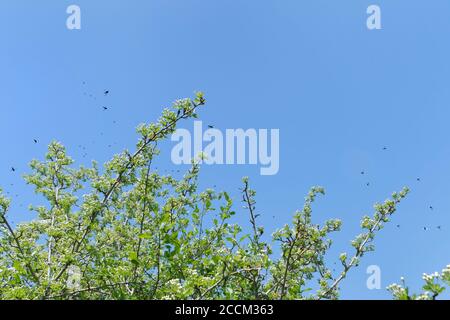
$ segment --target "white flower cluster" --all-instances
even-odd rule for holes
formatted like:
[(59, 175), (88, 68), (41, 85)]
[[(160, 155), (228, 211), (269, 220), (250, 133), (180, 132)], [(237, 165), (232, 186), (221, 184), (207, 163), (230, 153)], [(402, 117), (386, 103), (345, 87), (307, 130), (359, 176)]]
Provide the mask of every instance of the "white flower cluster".
[(197, 270), (193, 269), (189, 268), (191, 269), (187, 269), (185, 272), (186, 275), (190, 277), (197, 277), (198, 275), (198, 274)]
[(182, 286), (179, 279), (171, 279), (166, 284), (168, 292), (171, 292), (168, 294), (163, 296), (162, 299), (163, 300), (173, 300), (177, 299), (177, 295), (181, 292), (182, 288)]
[(427, 282), (430, 282), (434, 280), (435, 279), (436, 279), (440, 278), (440, 274), (437, 272), (433, 272), (435, 273), (429, 274), (424, 273), (422, 277), (423, 280)]
[(406, 294), (406, 292), (405, 288), (397, 284), (392, 284), (388, 286), (387, 289), (388, 290), (395, 296), (393, 297), (398, 297), (402, 296)]
[(177, 292), (181, 291), (182, 287), (179, 279), (173, 279), (169, 280), (167, 284), (169, 287)]
[(429, 292), (426, 292), (416, 297), (415, 300), (431, 300), (431, 298), (429, 294)]

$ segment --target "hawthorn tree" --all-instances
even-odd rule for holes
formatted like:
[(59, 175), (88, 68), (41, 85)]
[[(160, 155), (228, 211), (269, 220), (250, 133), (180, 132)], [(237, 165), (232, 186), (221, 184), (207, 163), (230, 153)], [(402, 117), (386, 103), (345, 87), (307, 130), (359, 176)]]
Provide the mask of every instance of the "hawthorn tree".
[[(31, 173), (25, 176), (26, 181), (46, 201), (42, 204), (30, 207), (36, 214), (36, 219), (13, 226), (8, 219), (10, 200), (0, 193), (0, 299), (338, 299), (340, 282), (368, 251), (372, 251), (374, 238), (395, 211), (398, 204), (409, 193), (406, 188), (383, 203), (375, 204), (373, 217), (363, 217), (361, 224), (363, 232), (352, 241), (354, 254), (342, 253), (339, 258), (343, 270), (336, 277), (327, 266), (324, 257), (332, 243), (328, 235), (341, 229), (341, 220), (330, 220), (321, 225), (312, 223), (312, 205), (318, 196), (324, 194), (324, 188), (314, 186), (306, 197), (304, 206), (294, 214), (292, 222), (274, 232), (270, 243), (264, 240), (264, 228), (257, 223), (259, 215), (256, 210), (255, 191), (251, 189), (248, 178), (243, 178), (242, 197), (245, 211), (238, 214), (248, 214), (249, 225), (243, 226), (233, 222), (234, 211), (233, 202), (228, 194), (209, 189), (198, 191), (199, 164), (196, 160), (180, 180), (170, 175), (160, 175), (151, 165), (158, 153), (157, 145), (174, 132), (179, 121), (197, 117), (197, 111), (206, 103), (203, 94), (198, 92), (195, 98), (176, 101), (171, 108), (165, 109), (157, 123), (140, 125), (137, 130), (140, 137), (133, 152), (126, 150), (116, 155), (101, 168), (95, 161), (90, 167), (76, 167), (63, 146), (57, 142), (51, 143), (44, 161), (33, 160), (30, 165)], [(278, 249), (273, 253), (272, 246)]]

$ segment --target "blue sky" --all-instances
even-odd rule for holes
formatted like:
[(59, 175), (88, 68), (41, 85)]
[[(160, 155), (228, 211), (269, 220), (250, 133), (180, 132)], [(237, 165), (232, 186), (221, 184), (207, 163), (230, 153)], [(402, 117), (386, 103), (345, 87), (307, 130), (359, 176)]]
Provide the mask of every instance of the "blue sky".
[[(202, 184), (230, 191), (236, 196), (237, 204), (241, 176), (249, 176), (258, 194), (258, 209), (269, 232), (289, 221), (294, 211), (302, 206), (304, 196), (311, 186), (322, 185), (328, 193), (316, 203), (314, 214), (317, 221), (333, 217), (344, 219), (343, 231), (336, 237), (330, 259), (331, 266), (342, 249), (351, 252), (349, 242), (359, 231), (359, 218), (372, 212), (372, 204), (385, 199), (393, 192), (407, 185), (413, 190), (391, 222), (376, 239), (376, 252), (366, 256), (359, 269), (353, 271), (343, 285), (343, 299), (371, 299), (390, 298), (384, 287), (404, 276), (413, 288), (419, 287), (422, 273), (438, 271), (450, 262), (450, 187), (449, 101), (450, 4), (447, 0), (421, 1), (252, 0), (242, 1), (171, 0), (89, 1), (11, 0), (0, 2), (0, 147), (0, 185), (13, 196), (15, 203), (10, 217), (17, 222), (32, 218), (24, 209), (33, 199), (33, 191), (21, 181), (21, 174), (28, 172), (27, 163), (33, 158), (42, 158), (49, 142), (56, 139), (64, 143), (78, 164), (87, 164), (93, 159), (104, 162), (123, 148), (133, 146), (137, 137), (134, 129), (139, 123), (153, 121), (174, 99), (190, 96), (197, 90), (205, 91), (209, 105), (201, 113), (202, 121), (222, 130), (229, 128), (280, 128), (280, 172), (274, 176), (260, 176), (258, 166), (203, 166)], [(383, 30), (369, 31), (366, 26), (366, 8), (373, 3), (381, 6)], [(71, 4), (80, 5), (82, 14), (82, 30), (66, 29), (66, 7)], [(367, 290), (366, 267), (373, 264), (381, 266), (382, 290)], [(168, 140), (160, 159), (160, 169), (172, 169), (169, 150), (174, 145)], [(183, 123), (183, 128), (192, 129), (192, 123)], [(107, 98), (101, 93), (106, 89), (111, 90)]]

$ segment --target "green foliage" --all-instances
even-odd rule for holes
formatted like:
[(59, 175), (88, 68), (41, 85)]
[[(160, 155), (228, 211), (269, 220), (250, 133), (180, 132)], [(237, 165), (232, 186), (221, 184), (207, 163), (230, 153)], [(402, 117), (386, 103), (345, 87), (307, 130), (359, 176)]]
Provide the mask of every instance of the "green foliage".
[[(162, 116), (156, 123), (140, 125), (137, 130), (140, 137), (134, 152), (126, 150), (115, 156), (101, 168), (94, 161), (90, 168), (76, 168), (62, 145), (56, 142), (50, 145), (44, 161), (32, 160), (31, 173), (24, 178), (45, 201), (43, 205), (30, 207), (36, 214), (36, 219), (12, 227), (7, 218), (10, 201), (0, 192), (0, 299), (338, 299), (339, 285), (351, 268), (357, 266), (361, 257), (373, 248), (372, 242), (376, 234), (388, 220), (409, 190), (404, 190), (382, 204), (376, 204), (374, 217), (364, 217), (362, 223), (363, 233), (351, 242), (356, 252), (350, 259), (345, 252), (339, 258), (343, 269), (336, 278), (326, 265), (324, 257), (331, 245), (330, 234), (340, 230), (340, 220), (328, 220), (321, 226), (312, 222), (312, 206), (317, 197), (324, 194), (324, 188), (314, 187), (308, 194), (303, 208), (294, 214), (293, 221), (274, 232), (271, 243), (265, 241), (264, 228), (258, 224), (259, 214), (256, 210), (255, 191), (250, 188), (248, 177), (243, 179), (242, 199), (249, 222), (248, 227), (233, 223), (233, 201), (227, 193), (209, 189), (198, 191), (199, 164), (194, 161), (189, 171), (180, 179), (160, 174), (152, 168), (152, 162), (158, 154), (157, 144), (174, 132), (179, 121), (197, 116), (197, 109), (206, 103), (203, 94), (198, 92), (195, 98), (176, 101), (172, 107), (164, 110)], [(315, 282), (319, 288), (317, 292), (312, 291)], [(277, 245), (276, 255), (272, 249), (272, 245)]]

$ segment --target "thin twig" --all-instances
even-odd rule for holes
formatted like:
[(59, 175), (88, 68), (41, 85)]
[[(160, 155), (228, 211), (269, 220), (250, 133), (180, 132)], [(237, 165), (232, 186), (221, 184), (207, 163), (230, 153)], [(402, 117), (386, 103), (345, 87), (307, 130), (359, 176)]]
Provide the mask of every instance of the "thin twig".
[[(13, 229), (6, 218), (5, 215), (1, 215), (2, 221), (3, 219), (3, 224), (6, 226), (8, 231), (16, 244), (16, 246), (20, 253), (23, 259), (25, 260), (25, 255), (21, 245)], [(39, 279), (36, 275), (33, 269), (29, 263), (30, 262), (25, 262), (26, 266), (28, 270), (32, 276), (35, 282), (39, 284)]]

